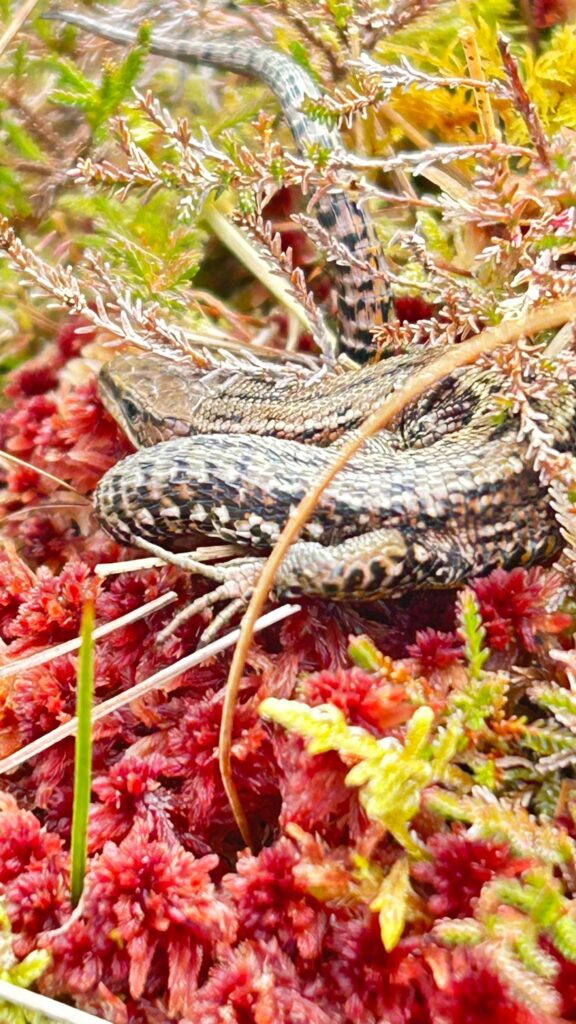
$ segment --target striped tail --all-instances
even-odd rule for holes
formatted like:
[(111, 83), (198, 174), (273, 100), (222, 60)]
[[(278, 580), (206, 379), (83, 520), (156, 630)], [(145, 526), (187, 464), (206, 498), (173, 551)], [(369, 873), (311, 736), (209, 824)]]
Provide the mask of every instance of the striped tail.
[[(362, 209), (343, 191), (324, 195), (317, 205), (317, 216), (321, 227), (353, 258), (348, 265), (344, 258), (335, 264), (335, 279), (342, 332), (339, 349), (359, 364), (369, 361), (376, 349), (371, 329), (386, 321), (391, 309), (391, 297), (386, 281), (386, 265), (372, 224)], [(267, 84), (278, 100), (298, 147), (305, 153), (316, 146), (333, 151), (341, 148), (338, 134), (306, 115), (303, 110), (306, 99), (318, 99), (321, 94), (313, 80), (305, 71), (283, 52), (245, 37), (217, 39), (196, 38), (179, 40), (155, 34), (149, 45), (151, 53), (188, 63), (220, 67), (253, 77)], [(137, 31), (74, 12), (54, 10), (46, 17), (67, 22), (103, 38), (130, 45), (137, 41)]]

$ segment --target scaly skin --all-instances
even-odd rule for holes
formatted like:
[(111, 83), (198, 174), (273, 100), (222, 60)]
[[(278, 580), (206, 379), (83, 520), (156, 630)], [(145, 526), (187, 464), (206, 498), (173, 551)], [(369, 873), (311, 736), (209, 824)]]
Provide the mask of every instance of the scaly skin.
[(201, 433), (249, 433), (274, 436), (319, 445), (329, 444), (361, 424), (370, 410), (435, 355), (435, 351), (422, 349), (417, 352), (392, 358), (363, 368), (326, 376), (309, 382), (286, 370), (280, 381), (267, 373), (264, 366), (261, 373), (239, 374), (221, 386), (206, 381), (204, 372), (196, 369), (184, 358), (172, 361), (153, 354), (116, 356), (100, 371), (99, 388), (105, 405), (122, 424), (136, 447), (147, 446), (172, 437)]
[[(496, 567), (528, 564), (553, 554), (560, 539), (545, 493), (516, 439), (517, 425), (513, 417), (495, 422), (492, 398), (502, 380), (498, 371), (473, 368), (438, 386), (433, 403), (429, 395), (407, 411), (395, 434), (384, 432), (346, 466), (323, 495), (314, 514), (280, 569), (275, 589), (284, 596), (304, 592), (337, 600), (379, 598), (422, 587), (447, 587)], [(299, 440), (255, 436), (247, 432), (262, 425), (251, 416), (252, 395), (246, 409), (226, 392), (223, 397), (243, 418), (244, 433), (198, 433), (198, 424), (211, 429), (202, 401), (193, 403), (187, 425), (189, 437), (178, 437), (141, 450), (104, 475), (95, 495), (96, 511), (107, 530), (124, 542), (151, 544), (196, 531), (262, 551), (272, 546), (290, 512), (333, 459), (333, 448), (300, 443), (309, 439), (311, 420), (292, 419), (291, 431)], [(576, 390), (570, 385), (560, 386), (549, 422), (559, 448), (572, 447), (575, 442)], [(345, 376), (337, 405), (332, 378), (317, 383), (314, 398), (320, 426), (324, 408), (331, 414), (351, 407)], [(264, 419), (270, 436), (286, 422), (293, 407), (281, 405), (283, 389), (269, 386)], [(391, 383), (386, 364), (382, 363), (383, 390), (375, 368), (352, 374), (352, 382), (371, 380), (371, 402), (379, 402)], [(212, 417), (219, 417), (218, 400), (207, 398)], [(140, 421), (139, 443), (146, 443), (145, 421)], [(122, 401), (114, 409), (123, 423)], [(129, 403), (136, 403), (133, 385)]]

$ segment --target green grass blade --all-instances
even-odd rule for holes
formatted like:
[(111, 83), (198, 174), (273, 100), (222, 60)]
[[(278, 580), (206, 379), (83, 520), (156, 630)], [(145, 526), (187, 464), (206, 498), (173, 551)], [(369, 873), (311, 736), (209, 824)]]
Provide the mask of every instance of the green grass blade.
[(94, 608), (92, 603), (87, 603), (84, 608), (82, 619), (77, 692), (77, 711), (78, 725), (75, 750), (74, 793), (71, 846), (71, 897), (73, 905), (77, 904), (82, 894), (87, 860), (87, 834), (91, 787), (92, 761), (92, 728), (91, 719), (94, 679), (94, 642), (93, 638), (94, 616)]

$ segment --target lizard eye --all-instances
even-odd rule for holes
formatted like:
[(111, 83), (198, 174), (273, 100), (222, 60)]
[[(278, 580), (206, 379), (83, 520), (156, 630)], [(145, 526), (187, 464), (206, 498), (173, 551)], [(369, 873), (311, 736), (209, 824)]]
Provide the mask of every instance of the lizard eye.
[(135, 402), (130, 399), (126, 399), (123, 404), (123, 411), (126, 417), (129, 422), (134, 423), (138, 419), (139, 415), (139, 410)]

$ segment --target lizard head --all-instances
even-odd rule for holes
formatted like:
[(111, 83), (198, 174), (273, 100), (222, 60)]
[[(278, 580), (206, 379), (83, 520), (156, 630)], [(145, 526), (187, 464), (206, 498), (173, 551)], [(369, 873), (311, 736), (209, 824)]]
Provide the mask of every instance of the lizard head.
[(122, 354), (113, 358), (103, 366), (99, 373), (98, 388), (105, 407), (123, 429), (131, 441), (138, 447), (147, 447), (177, 435), (185, 436), (194, 432), (191, 423), (191, 414), (195, 405), (195, 395), (199, 402), (205, 393), (200, 382), (203, 372), (184, 357), (177, 361), (155, 354)]

